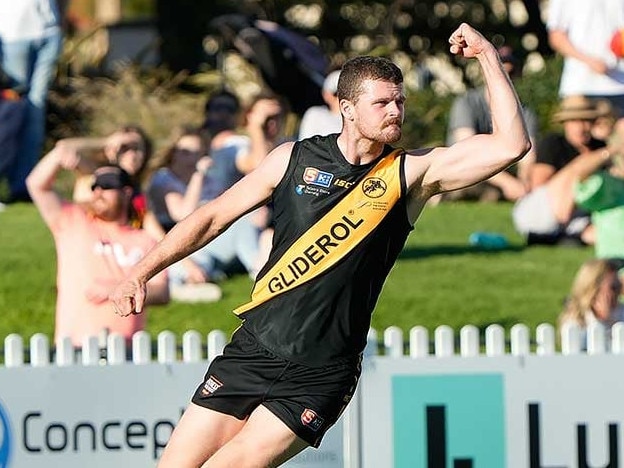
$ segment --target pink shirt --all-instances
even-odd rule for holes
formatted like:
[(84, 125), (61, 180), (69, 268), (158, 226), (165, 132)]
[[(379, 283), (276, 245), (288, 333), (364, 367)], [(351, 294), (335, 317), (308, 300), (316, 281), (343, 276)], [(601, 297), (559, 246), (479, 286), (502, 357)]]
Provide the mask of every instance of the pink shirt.
[(103, 221), (90, 215), (77, 205), (64, 203), (61, 216), (51, 229), (56, 244), (57, 258), (57, 298), (55, 340), (65, 337), (71, 337), (73, 344), (80, 347), (85, 336), (99, 336), (103, 329), (107, 329), (109, 333), (117, 332), (129, 340), (135, 332), (144, 329), (146, 317), (144, 313), (123, 318), (115, 314), (109, 301), (105, 300), (99, 302), (88, 298), (95, 293), (105, 294), (114, 285), (123, 278), (131, 266), (137, 263), (156, 242), (152, 237), (142, 230)]

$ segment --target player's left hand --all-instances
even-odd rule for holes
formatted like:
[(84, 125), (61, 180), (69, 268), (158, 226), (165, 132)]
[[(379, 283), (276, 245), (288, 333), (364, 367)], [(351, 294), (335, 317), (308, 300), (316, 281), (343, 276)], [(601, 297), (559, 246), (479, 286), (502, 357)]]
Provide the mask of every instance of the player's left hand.
[(467, 58), (471, 58), (475, 57), (489, 47), (493, 47), (491, 43), (480, 33), (472, 27), (466, 23), (462, 23), (451, 35), (449, 39), (451, 53), (462, 56)]

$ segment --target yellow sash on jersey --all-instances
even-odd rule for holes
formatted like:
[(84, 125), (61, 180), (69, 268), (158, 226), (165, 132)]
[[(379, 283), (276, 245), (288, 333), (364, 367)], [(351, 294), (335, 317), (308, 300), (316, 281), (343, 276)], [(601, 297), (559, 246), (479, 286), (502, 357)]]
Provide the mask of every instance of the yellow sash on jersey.
[(377, 163), (354, 189), (350, 191), (344, 198), (300, 237), (289, 248), (267, 273), (256, 281), (252, 293), (252, 300), (234, 310), (234, 314), (241, 314), (280, 294), (290, 290), (316, 277), (334, 265), (365, 238), (381, 221), (401, 196), (400, 165), (402, 150), (395, 150)]

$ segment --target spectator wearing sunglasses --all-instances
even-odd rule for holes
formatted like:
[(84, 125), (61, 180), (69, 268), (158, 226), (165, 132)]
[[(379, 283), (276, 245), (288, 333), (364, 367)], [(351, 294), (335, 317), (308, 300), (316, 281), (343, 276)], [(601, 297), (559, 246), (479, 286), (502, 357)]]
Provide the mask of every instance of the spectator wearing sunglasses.
[(145, 180), (147, 166), (152, 153), (152, 141), (140, 126), (134, 125), (126, 125), (120, 127), (106, 137), (85, 137), (61, 139), (56, 145), (64, 152), (72, 152), (77, 162), (75, 171), (76, 179), (73, 195), (74, 202), (88, 202), (92, 196), (90, 188), (93, 182), (93, 171), (98, 167), (104, 164), (117, 164), (122, 168), (132, 177), (134, 192), (133, 205), (134, 203), (140, 225), (145, 211), (145, 198), (140, 196), (142, 186)]
[[(236, 126), (239, 104), (236, 96), (226, 91), (220, 91), (209, 98), (206, 107), (207, 115), (202, 129), (182, 128), (174, 131), (170, 145), (154, 160), (155, 171), (150, 181), (147, 192), (150, 209), (166, 231), (201, 205), (215, 199), (256, 167), (274, 146), (280, 134), (286, 110), (280, 99), (272, 94), (263, 93), (256, 96), (245, 113), (244, 135)], [(180, 262), (173, 265), (169, 268), (171, 295), (176, 300), (190, 302), (207, 302), (221, 299), (221, 292), (214, 283), (223, 280), (230, 274), (246, 272), (253, 278), (263, 263), (266, 256), (260, 246), (261, 235), (265, 229), (269, 215), (265, 206), (237, 220), (217, 241)]]
[[(190, 127), (181, 127), (174, 130), (169, 144), (153, 159), (154, 169), (147, 191), (149, 209), (165, 231), (169, 230), (179, 221), (187, 216), (201, 204), (218, 196), (222, 191), (222, 184), (213, 172), (213, 160), (208, 154), (210, 142), (206, 130)], [(237, 253), (222, 247), (220, 252), (212, 250), (201, 251), (169, 267), (169, 276), (171, 295), (174, 300), (186, 302), (211, 302), (221, 299), (221, 289), (213, 282), (224, 276), (224, 254), (229, 258), (237, 258)], [(241, 222), (222, 242), (228, 245), (241, 245), (241, 258), (250, 263), (255, 259), (255, 251), (253, 247), (245, 250), (244, 246), (248, 244), (243, 236), (257, 236), (256, 231)], [(218, 258), (223, 261), (217, 266)]]
[(73, 200), (78, 203), (89, 203), (93, 195), (91, 189), (93, 182), (95, 169), (105, 164), (117, 164), (129, 174), (132, 180), (133, 194), (129, 214), (132, 226), (145, 228), (152, 236), (158, 240), (164, 235), (164, 231), (151, 213), (147, 212), (147, 202), (142, 187), (146, 179), (148, 163), (152, 155), (152, 142), (143, 128), (137, 125), (125, 125), (119, 127), (109, 135), (103, 138), (91, 137), (68, 138), (58, 141), (55, 146), (62, 152), (76, 161), (74, 172), (75, 180), (73, 195)]
[(182, 126), (173, 131), (168, 145), (155, 156), (147, 191), (148, 203), (156, 218), (166, 231), (170, 230), (177, 222), (195, 210), (202, 200), (210, 200), (218, 195), (216, 184), (213, 180), (206, 177), (212, 166), (212, 159), (208, 156), (209, 148), (209, 140), (207, 131), (191, 127)]
[[(55, 341), (66, 337), (70, 338), (75, 347), (80, 348), (87, 336), (102, 336), (103, 332), (120, 334), (129, 343), (134, 333), (144, 329), (146, 318), (139, 315), (126, 319), (119, 319), (110, 313), (109, 294), (113, 286), (125, 276), (131, 267), (139, 261), (157, 241), (144, 230), (132, 227), (130, 216), (134, 182), (131, 176), (118, 165), (106, 165), (95, 169), (91, 187), (92, 197), (87, 203), (79, 204), (63, 200), (53, 188), (61, 170), (75, 170), (80, 161), (75, 152), (57, 146), (40, 161), (27, 178), (28, 192), (55, 240), (57, 259), (57, 299), (55, 329)], [(147, 298), (148, 304), (165, 304), (169, 299), (167, 273), (161, 273), (148, 282)]]

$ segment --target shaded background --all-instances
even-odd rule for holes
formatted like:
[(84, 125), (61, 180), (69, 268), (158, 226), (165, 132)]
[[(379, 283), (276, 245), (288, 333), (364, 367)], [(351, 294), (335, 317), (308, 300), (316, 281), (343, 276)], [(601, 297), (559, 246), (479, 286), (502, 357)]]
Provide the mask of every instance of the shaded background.
[[(561, 60), (553, 54), (547, 43), (543, 14), (548, 1), (530, 0), (485, 0), (463, 1), (381, 0), (374, 2), (346, 0), (212, 0), (206, 3), (190, 0), (69, 0), (66, 9), (66, 43), (57, 81), (51, 94), (48, 124), (50, 141), (67, 135), (105, 133), (119, 123), (140, 119), (158, 141), (173, 123), (192, 123), (207, 94), (219, 87), (229, 88), (241, 96), (244, 101), (266, 86), (287, 97), (294, 115), (290, 130), (296, 129), (298, 118), (308, 106), (321, 102), (320, 89), (323, 75), (342, 64), (349, 57), (362, 54), (383, 55), (392, 58), (404, 72), (408, 101), (403, 146), (411, 147), (440, 144), (444, 141), (446, 120), (453, 97), (481, 80), (478, 64), (448, 54), (448, 36), (461, 22), (466, 21), (476, 27), (497, 46), (510, 45), (524, 65), (524, 76), (516, 85), (522, 101), (536, 111), (542, 131), (551, 130), (550, 116), (556, 103)], [(279, 28), (279, 36), (257, 26), (270, 23)], [(178, 102), (187, 112), (171, 110), (172, 102)], [(176, 116), (165, 125), (161, 124), (170, 113)], [(202, 103), (189, 104), (189, 94)], [(160, 114), (157, 120), (149, 116), (155, 112)]]

